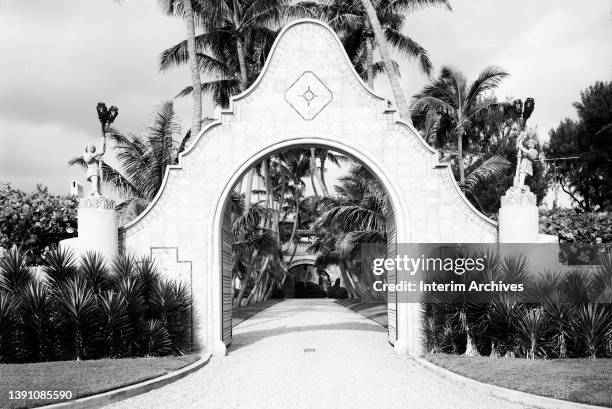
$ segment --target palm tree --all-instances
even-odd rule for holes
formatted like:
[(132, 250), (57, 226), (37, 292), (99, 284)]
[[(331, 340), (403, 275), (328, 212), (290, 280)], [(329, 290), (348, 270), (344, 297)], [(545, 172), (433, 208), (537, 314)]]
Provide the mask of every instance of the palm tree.
[[(280, 4), (277, 0), (260, 0), (248, 2), (243, 0), (213, 0), (202, 6), (201, 12), (197, 13), (201, 23), (205, 28), (205, 32), (195, 37), (195, 45), (197, 61), (200, 72), (218, 77), (202, 84), (202, 91), (212, 93), (215, 101), (218, 105), (227, 106), (229, 102), (229, 97), (247, 88), (259, 72), (264, 63), (273, 42), (278, 32), (265, 25), (269, 23), (278, 23)], [(160, 57), (160, 69), (164, 70), (187, 63), (189, 59), (188, 44), (186, 40), (163, 51)], [(178, 95), (183, 96), (192, 93), (194, 87), (187, 87)]]
[(229, 36), (235, 46), (240, 70), (241, 89), (245, 90), (249, 83), (250, 77), (245, 46), (246, 39), (257, 31), (262, 30), (267, 23), (278, 23), (280, 14), (280, 2), (276, 0), (210, 0), (203, 21), (210, 33), (223, 33)]
[(451, 125), (447, 132), (457, 139), (457, 158), (459, 170), (459, 180), (462, 184), (465, 179), (465, 166), (463, 154), (464, 137), (467, 129), (477, 117), (495, 109), (506, 109), (510, 104), (494, 102), (483, 98), (485, 93), (497, 87), (503, 78), (507, 77), (509, 74), (499, 67), (491, 66), (485, 68), (474, 82), (468, 84), (464, 75), (455, 68), (448, 66), (443, 66), (437, 79), (433, 80), (421, 90), (421, 92), (413, 97), (413, 105), (411, 111), (415, 114), (425, 114), (432, 112), (444, 116), (450, 120)]
[[(288, 8), (288, 13), (294, 16), (300, 17), (304, 16), (318, 18), (327, 22), (336, 30), (343, 40), (344, 46), (356, 70), (372, 89), (375, 75), (385, 71), (383, 62), (374, 63), (375, 37), (366, 11), (360, 2), (341, 0), (331, 0), (324, 2), (302, 1)], [(402, 33), (403, 25), (406, 13), (429, 6), (443, 6), (450, 10), (447, 0), (416, 1), (412, 0), (400, 1), (383, 0), (374, 3), (376, 14), (381, 27), (384, 31), (384, 44), (391, 47), (403, 55), (417, 59), (423, 72), (429, 76), (432, 65), (426, 50), (412, 39)], [(399, 65), (393, 60), (394, 72), (399, 75)]]
[(192, 79), (193, 97), (193, 106), (191, 132), (194, 135), (198, 135), (201, 129), (202, 111), (202, 91), (200, 73), (196, 53), (195, 30), (195, 22), (194, 3), (198, 3), (197, 0), (159, 0), (159, 2), (165, 12), (172, 15), (180, 15), (184, 18), (186, 26), (187, 36), (188, 61)]
[[(396, 103), (398, 107), (399, 116), (409, 124), (412, 124), (408, 102), (399, 82), (399, 78), (395, 71), (388, 47), (385, 41), (386, 37), (378, 17), (377, 11), (370, 0), (360, 0), (367, 17), (377, 43), (385, 71), (389, 78)], [(412, 3), (410, 2), (401, 2), (404, 3)]]
[[(431, 6), (441, 6), (451, 10), (448, 0), (379, 0), (373, 3), (368, 0), (358, 2), (343, 0), (330, 0), (322, 2), (302, 1), (288, 8), (288, 14), (293, 16), (318, 18), (328, 22), (338, 33), (343, 40), (345, 48), (357, 71), (367, 82), (372, 89), (375, 75), (382, 72), (386, 72), (391, 83), (392, 89), (399, 111), (400, 117), (409, 123), (411, 122), (407, 101), (399, 82), (399, 65), (390, 58), (389, 46), (402, 54), (419, 60), (421, 70), (429, 76), (432, 65), (426, 50), (411, 38), (402, 33), (403, 25), (406, 13)], [(374, 64), (374, 45), (377, 45), (382, 61)]]
[(338, 265), (347, 284), (347, 288), (355, 297), (364, 298), (375, 298), (370, 290), (371, 286), (368, 282), (369, 277), (360, 276), (360, 252), (365, 244), (385, 245), (387, 240), (386, 229), (386, 215), (392, 211), (391, 205), (384, 189), (378, 180), (360, 164), (353, 164), (346, 176), (339, 179), (340, 184), (336, 188), (337, 196), (328, 198), (323, 204), (324, 212), (317, 221), (315, 226), (319, 233), (318, 237), (310, 251), (322, 253), (317, 262), (321, 268), (331, 264)]
[[(172, 101), (165, 101), (154, 111), (153, 121), (142, 136), (137, 136), (133, 134), (124, 134), (113, 128), (109, 134), (109, 138), (115, 143), (114, 149), (120, 164), (120, 169), (115, 169), (104, 161), (103, 168), (104, 181), (113, 188), (125, 198), (125, 206), (136, 215), (141, 212), (156, 195), (162, 184), (167, 166), (176, 163), (179, 150), (179, 145), (175, 138), (179, 138), (180, 132)], [(86, 166), (82, 157), (75, 157), (69, 161), (69, 165), (75, 165)]]

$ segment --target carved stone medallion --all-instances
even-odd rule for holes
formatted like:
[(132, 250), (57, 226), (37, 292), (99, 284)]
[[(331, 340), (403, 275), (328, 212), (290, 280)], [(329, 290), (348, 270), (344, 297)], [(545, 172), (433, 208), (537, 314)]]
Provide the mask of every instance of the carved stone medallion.
[(333, 94), (321, 80), (311, 71), (306, 71), (289, 87), (285, 93), (285, 99), (294, 110), (305, 120), (312, 120), (333, 100)]

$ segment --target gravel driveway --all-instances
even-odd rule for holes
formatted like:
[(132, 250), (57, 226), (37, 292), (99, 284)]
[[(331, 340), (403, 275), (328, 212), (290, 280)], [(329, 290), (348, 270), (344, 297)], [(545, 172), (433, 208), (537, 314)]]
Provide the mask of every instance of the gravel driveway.
[(459, 386), (423, 368), (409, 358), (397, 356), (386, 340), (386, 330), (356, 313), (329, 300), (288, 300), (272, 306), (238, 325), (234, 330), (234, 341), (226, 358), (212, 359), (207, 366), (175, 383), (139, 396), (114, 404), (112, 408), (138, 409), (177, 408), (219, 409), (232, 408), (264, 409), (287, 408), (366, 409), (375, 408), (456, 409), (467, 408), (498, 409), (523, 407)]

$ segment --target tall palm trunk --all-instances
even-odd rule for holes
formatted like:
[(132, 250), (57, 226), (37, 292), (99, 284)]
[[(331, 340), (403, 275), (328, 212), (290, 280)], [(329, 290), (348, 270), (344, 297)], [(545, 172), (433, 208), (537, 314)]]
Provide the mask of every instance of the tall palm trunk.
[(320, 157), (321, 166), (320, 167), (320, 174), (321, 186), (323, 193), (324, 197), (329, 197), (329, 192), (326, 184), (325, 177), (325, 165), (327, 153), (325, 149)]
[(244, 176), (240, 178), (236, 185), (235, 190), (239, 196), (240, 194), (241, 196), (243, 184), (244, 180)]
[(244, 215), (247, 216), (250, 210), (251, 206), (251, 201), (253, 180), (255, 169), (251, 168), (247, 173), (245, 197), (244, 210)]
[(235, 305), (239, 308), (241, 307), (241, 303), (245, 292), (250, 280), (251, 272), (254, 264), (257, 258), (258, 250), (256, 249), (251, 256), (251, 259), (243, 280), (242, 279), (241, 288), (237, 297), (235, 301)]
[(280, 218), (282, 207), (284, 203), (284, 199), (286, 187), (285, 180), (285, 175), (281, 173), (281, 191), (277, 207), (274, 212), (273, 227), (272, 231), (273, 229), (280, 243)]
[(266, 217), (266, 221), (265, 226), (268, 230), (268, 228), (272, 228), (273, 222), (273, 216), (274, 212), (273, 205), (273, 199), (271, 179), (270, 175), (269, 158), (264, 158), (262, 165), (262, 171), (264, 179), (266, 194), (266, 198), (265, 202), (266, 204), (266, 208), (272, 213)]
[(262, 283), (262, 279), (266, 273), (270, 259), (270, 255), (266, 255), (263, 264), (258, 274), (252, 290), (248, 297), (246, 301), (246, 305), (249, 305), (255, 297), (259, 289), (259, 287)]
[(241, 82), (240, 87), (243, 91), (247, 88), (248, 82), (248, 78), (247, 67), (245, 58), (244, 45), (243, 41), (240, 38), (236, 40), (237, 54), (239, 62)]
[(260, 302), (264, 301), (272, 282), (272, 276), (269, 272), (266, 276), (265, 284), (263, 285), (261, 290), (256, 301)]
[(463, 155), (463, 146), (462, 148), (463, 140), (463, 132), (459, 131), (457, 136), (458, 152), (457, 158), (458, 162), (459, 174), (460, 182), (463, 182), (465, 178), (465, 173)]
[(294, 239), (296, 234), (299, 221), (299, 193), (296, 187), (296, 190), (294, 194), (295, 206), (296, 206), (295, 213), (294, 221), (291, 235), (289, 239), (289, 243), (291, 243)]
[[(313, 173), (321, 189), (322, 196), (326, 198), (329, 197), (329, 193), (322, 177), (322, 171), (320, 172), (317, 171), (315, 149), (311, 147), (311, 156), (310, 161), (311, 173), (311, 177)], [(322, 163), (323, 166), (323, 160)]]
[(310, 148), (310, 158), (309, 163), (310, 173), (310, 177), (313, 190), (315, 196), (318, 200), (319, 197), (315, 182), (315, 174), (317, 173), (316, 168), (316, 163), (315, 148)]
[(272, 278), (263, 297), (263, 301), (266, 301), (270, 299), (274, 288), (275, 287), (276, 279)]
[[(292, 231), (289, 241), (288, 241), (290, 246), (293, 241), (294, 241), (297, 231), (299, 220), (299, 208), (300, 210), (299, 201), (299, 192), (297, 189), (297, 183), (296, 185), (296, 189), (295, 190), (294, 197), (296, 209)], [(289, 261), (289, 262), (293, 261), (293, 259), (296, 253), (298, 244), (296, 241), (292, 255)]]
[(350, 298), (356, 299), (360, 298), (358, 296), (353, 282), (347, 271), (347, 269), (343, 261), (338, 264), (342, 275), (344, 279), (345, 286), (349, 295)]
[(374, 90), (374, 74), (373, 51), (373, 38), (369, 35), (365, 39), (366, 45), (366, 61), (367, 79), (367, 83), (370, 89)]
[(195, 138), (199, 133), (201, 128), (202, 114), (202, 95), (200, 74), (197, 59), (195, 37), (195, 27), (194, 14), (191, 0), (183, 0), (184, 12), (184, 16), (186, 24), (187, 34), (187, 40), (189, 64), (192, 78), (193, 92), (192, 90), (193, 100), (193, 105), (191, 131), (192, 138)]
[(391, 60), (384, 33), (377, 16), (377, 14), (370, 0), (360, 0), (363, 7), (367, 15), (375, 37), (385, 70), (389, 78), (399, 113), (400, 118), (405, 122), (412, 125), (408, 103), (403, 91), (401, 88), (398, 77), (394, 70)]

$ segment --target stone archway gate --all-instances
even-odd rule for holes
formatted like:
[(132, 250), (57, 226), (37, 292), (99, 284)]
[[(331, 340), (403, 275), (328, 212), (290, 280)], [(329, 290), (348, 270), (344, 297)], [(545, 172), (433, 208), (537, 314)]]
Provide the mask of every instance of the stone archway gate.
[[(149, 207), (136, 219), (119, 231), (120, 251), (153, 255), (166, 275), (190, 283), (197, 313), (197, 340), (200, 347), (210, 349), (214, 355), (225, 355), (228, 332), (223, 337), (223, 262), (230, 252), (222, 239), (225, 203), (242, 174), (264, 157), (280, 150), (298, 146), (322, 146), (344, 153), (363, 163), (380, 179), (393, 203), (394, 216), (389, 218), (389, 254), (394, 255), (395, 243), (426, 242), (497, 242), (497, 225), (474, 209), (465, 199), (455, 182), (449, 166), (438, 163), (438, 153), (427, 144), (414, 129), (402, 122), (386, 100), (374, 94), (358, 76), (334, 31), (323, 23), (312, 20), (299, 20), (285, 27), (277, 38), (262, 73), (250, 88), (232, 99), (229, 109), (222, 111), (219, 119), (207, 125), (181, 156), (179, 164), (169, 167), (161, 189)], [(418, 305), (396, 304), (390, 296), (389, 319), (397, 327), (390, 326), (389, 339), (399, 353), (420, 353), (421, 347)]]

